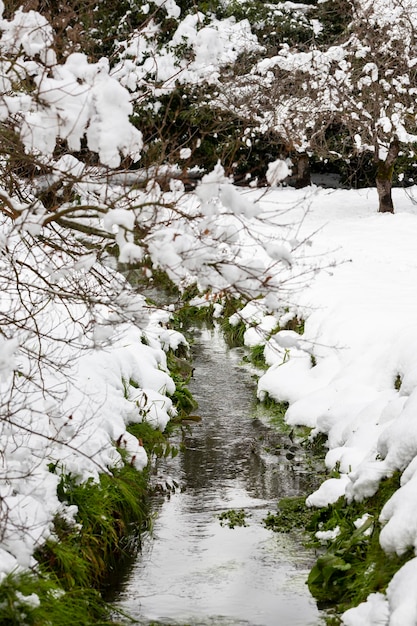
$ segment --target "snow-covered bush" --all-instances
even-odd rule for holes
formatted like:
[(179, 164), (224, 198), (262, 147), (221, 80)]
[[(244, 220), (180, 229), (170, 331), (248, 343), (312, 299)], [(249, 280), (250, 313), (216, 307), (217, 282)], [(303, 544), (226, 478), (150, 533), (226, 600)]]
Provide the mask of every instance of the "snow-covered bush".
[[(291, 274), (292, 249), (300, 245), (295, 240), (287, 246), (270, 241), (269, 251), (258, 253), (259, 229), (266, 227), (255, 198), (237, 193), (220, 162), (200, 180), (195, 193), (186, 197), (178, 168), (157, 161), (153, 168), (126, 169), (140, 166), (142, 155), (153, 147), (144, 142), (141, 130), (131, 123), (134, 101), (151, 83), (154, 96), (169, 90), (176, 80), (193, 84), (205, 80), (217, 86), (222, 65), (233, 63), (242, 52), (259, 48), (246, 20), (186, 15), (165, 47), (159, 51), (152, 34), (160, 27), (151, 19), (124, 44), (114, 66), (106, 57), (91, 59), (81, 50), (81, 35), (75, 48), (56, 40), (56, 32), (44, 14), (20, 8), (0, 20), (0, 63), (2, 87), (0, 98), (0, 416), (1, 463), (0, 576), (32, 566), (35, 550), (52, 537), (57, 515), (72, 525), (77, 511), (60, 502), (56, 492), (63, 475), (76, 482), (97, 481), (125, 461), (140, 471), (148, 461), (143, 446), (126, 430), (128, 424), (145, 421), (162, 431), (175, 412), (171, 398), (176, 388), (167, 368), (166, 351), (176, 348), (179, 338), (166, 330), (167, 314), (154, 313), (144, 297), (132, 289), (117, 269), (117, 262), (138, 267), (149, 279), (154, 268), (162, 269), (181, 289), (196, 283), (199, 289), (218, 296), (226, 292), (252, 298), (276, 290)], [(178, 20), (180, 11), (176, 3), (158, 3), (169, 19)], [(184, 145), (179, 156), (186, 159), (191, 147)], [(186, 49), (191, 58), (175, 56), (177, 51)]]

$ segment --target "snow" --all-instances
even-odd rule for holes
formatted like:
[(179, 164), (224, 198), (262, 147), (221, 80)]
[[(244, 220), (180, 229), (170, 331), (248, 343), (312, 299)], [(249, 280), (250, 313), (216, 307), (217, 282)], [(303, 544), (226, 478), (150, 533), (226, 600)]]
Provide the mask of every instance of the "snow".
[[(417, 432), (415, 424), (417, 405), (417, 315), (415, 243), (417, 236), (416, 188), (394, 190), (395, 215), (376, 214), (376, 190), (365, 189), (356, 191), (315, 189), (315, 193), (277, 187), (260, 199), (260, 206), (270, 214), (274, 207), (286, 206), (286, 222), (302, 220), (297, 237), (309, 242), (308, 255), (321, 259), (321, 269), (312, 280), (306, 277), (303, 288), (292, 293), (290, 302), (273, 310), (265, 304), (267, 299), (251, 302), (240, 314), (248, 327), (245, 336), (248, 346), (263, 345), (269, 368), (258, 380), (258, 396), (262, 399), (267, 394), (277, 401), (290, 403), (285, 419), (289, 424), (310, 426), (313, 436), (323, 432), (327, 438), (326, 467), (340, 471), (340, 478), (330, 478), (306, 499), (309, 506), (323, 507), (344, 495), (349, 501), (362, 499), (375, 493), (381, 480), (397, 471), (401, 472), (401, 486), (388, 501), (382, 510), (380, 518), (383, 528), (380, 537), (381, 546), (388, 553), (404, 554), (409, 548), (417, 552)], [(353, 626), (381, 624), (416, 625), (416, 607), (414, 590), (416, 566), (414, 560), (406, 564), (393, 578), (386, 594), (372, 594), (366, 602), (344, 613), (344, 624)], [(269, 322), (271, 314), (284, 323), (289, 314), (304, 320), (304, 334), (280, 330), (265, 340), (264, 319), (269, 331), (273, 331), (273, 324)], [(284, 217), (276, 216), (277, 238), (280, 232), (278, 225)], [(367, 520), (360, 518), (358, 526)]]
[[(57, 61), (54, 53), (51, 49), (54, 39), (52, 27), (44, 17), (37, 12), (32, 10), (25, 12), (20, 8), (15, 14), (13, 20), (9, 23), (3, 21), (0, 25), (0, 30), (4, 32), (1, 37), (0, 45), (3, 49), (6, 48), (9, 52), (17, 54), (22, 46), (24, 51), (30, 58), (39, 55), (41, 61), (48, 65), (52, 65)], [(2, 13), (4, 6), (2, 2), (0, 8)]]
[[(119, 167), (122, 156), (130, 155), (135, 160), (139, 159), (143, 145), (141, 133), (128, 121), (133, 109), (128, 90), (110, 74), (109, 60), (102, 58), (96, 63), (89, 63), (85, 54), (79, 53), (70, 54), (63, 64), (57, 64), (53, 49), (54, 39), (52, 28), (45, 18), (35, 11), (24, 12), (20, 10), (14, 14), (12, 21), (0, 20), (0, 50), (3, 55), (1, 65), (4, 76), (3, 83), (5, 93), (11, 91), (12, 79), (22, 79), (26, 75), (32, 77), (37, 89), (36, 97), (30, 97), (16, 89), (10, 94), (1, 96), (0, 112), (4, 120), (10, 112), (19, 119), (21, 139), (27, 151), (47, 157), (52, 156), (58, 138), (66, 140), (70, 150), (80, 151), (83, 137), (87, 139), (88, 147), (99, 155), (101, 163), (110, 167)], [(26, 53), (20, 64), (12, 61), (12, 56), (20, 53), (21, 49)], [(45, 71), (45, 65), (50, 67), (50, 71)]]
[(276, 161), (269, 163), (267, 168), (266, 177), (268, 184), (272, 187), (276, 186), (284, 180), (290, 175), (291, 175), (291, 171), (289, 165), (292, 163), (288, 160), (277, 159)]
[[(144, 469), (148, 458), (140, 442), (125, 430), (128, 424), (145, 420), (162, 431), (175, 412), (170, 398), (176, 387), (167, 369), (166, 351), (186, 343), (181, 334), (166, 328), (171, 310), (153, 311), (114, 268), (116, 262), (105, 255), (103, 242), (87, 250), (57, 224), (48, 231), (47, 212), (35, 193), (57, 182), (69, 184), (80, 205), (62, 203), (63, 216), (83, 206), (78, 226), (94, 225), (115, 238), (122, 263), (138, 262), (148, 253), (153, 267), (161, 268), (182, 288), (195, 283), (209, 295), (199, 305), (215, 302), (218, 313), (222, 294), (245, 295), (250, 301), (229, 322), (244, 322), (246, 346), (262, 346), (268, 368), (258, 382), (258, 396), (288, 403), (287, 424), (307, 426), (327, 438), (326, 468), (340, 472), (307, 497), (307, 505), (320, 508), (344, 496), (350, 502), (374, 495), (382, 479), (400, 471), (402, 484), (382, 509), (380, 543), (387, 553), (417, 552), (417, 298), (416, 294), (417, 188), (394, 190), (395, 214), (376, 214), (376, 191), (325, 190), (318, 187), (297, 190), (279, 186), (290, 173), (290, 161), (275, 159), (266, 172), (269, 189), (236, 189), (220, 163), (203, 177), (193, 194), (185, 194), (181, 181), (172, 182), (167, 192), (151, 179), (146, 189), (127, 188), (120, 175), (109, 186), (109, 168), (118, 168), (125, 156), (137, 163), (144, 148), (142, 134), (130, 121), (134, 98), (166, 96), (179, 84), (220, 86), (223, 70), (243, 55), (263, 51), (246, 20), (220, 19), (197, 12), (180, 19), (181, 10), (174, 0), (154, 0), (178, 26), (162, 47), (158, 45), (159, 27), (152, 19), (119, 45), (114, 67), (104, 57), (93, 63), (80, 51), (57, 63), (52, 26), (38, 12), (18, 10), (10, 20), (0, 19), (1, 84), (0, 119), (18, 134), (26, 151), (51, 168), (51, 173), (23, 185), (18, 199), (3, 188), (0, 242), (0, 311), (2, 323), (0, 342), (1, 454), (0, 479), (0, 583), (8, 573), (34, 567), (34, 550), (52, 536), (54, 515), (60, 514), (73, 524), (77, 510), (58, 501), (57, 486), (63, 472), (82, 482), (121, 465), (120, 446), (137, 470)], [(278, 112), (263, 111), (258, 124), (293, 136), (295, 149), (306, 149), (318, 106), (328, 113), (339, 109), (346, 92), (352, 104), (349, 120), (357, 122), (356, 149), (367, 150), (374, 143), (362, 129), (371, 115), (375, 127), (387, 135), (380, 140), (379, 157), (386, 153), (392, 133), (406, 143), (416, 141), (407, 126), (416, 109), (396, 100), (405, 91), (415, 100), (409, 69), (416, 64), (415, 56), (403, 56), (408, 70), (388, 75), (374, 61), (382, 52), (376, 45), (371, 62), (364, 42), (351, 35), (344, 45), (295, 53), (284, 44), (276, 56), (258, 62), (251, 72), (252, 86), (271, 87), (276, 69), (302, 72), (319, 96), (285, 97)], [(345, 626), (416, 626), (417, 558), (411, 559), (394, 575), (385, 594), (377, 593), (343, 615)], [(354, 5), (359, 18), (386, 28), (396, 61), (400, 42), (406, 47), (417, 23), (414, 1), (362, 0)], [(78, 153), (83, 144), (97, 155), (98, 167), (89, 167), (69, 153), (55, 158), (57, 142)], [(292, 319), (304, 320), (303, 335), (291, 330), (275, 330)], [(37, 596), (20, 596), (21, 603), (36, 606)], [(137, 225), (147, 233), (143, 241), (132, 238)], [(189, 159), (191, 147), (181, 146), (179, 159)], [(373, 85), (382, 95), (374, 112)], [(400, 28), (391, 14), (410, 18)], [(303, 10), (303, 5), (285, 2), (285, 8)], [(85, 298), (66, 298), (75, 291)], [(11, 279), (11, 267), (19, 279)]]
[(331, 541), (335, 539), (339, 536), (340, 532), (340, 527), (336, 526), (334, 529), (326, 531), (317, 531), (315, 534), (316, 538), (322, 543), (325, 544), (329, 541)]
[[(238, 22), (232, 17), (220, 20), (211, 15), (207, 16), (198, 10), (183, 17), (169, 42), (161, 50), (157, 38), (160, 29), (152, 20), (146, 27), (132, 33), (128, 40), (121, 43), (122, 50), (119, 61), (110, 73), (124, 86), (133, 92), (139, 91), (145, 87), (152, 90), (157, 97), (173, 90), (177, 84), (197, 84), (204, 80), (209, 84), (219, 84), (223, 67), (234, 63), (241, 54), (261, 49), (256, 37), (251, 31), (249, 21), (245, 19)], [(185, 47), (187, 54), (179, 52)]]
[(169, 17), (178, 18), (181, 12), (181, 10), (176, 3), (175, 0), (153, 0), (153, 3), (157, 5), (158, 7), (162, 7), (166, 10), (167, 14)]
[(317, 490), (306, 499), (306, 502), (308, 506), (320, 508), (336, 502), (339, 498), (345, 494), (346, 488), (350, 478), (345, 474), (341, 474), (340, 478), (331, 478), (322, 483), (318, 490)]
[[(75, 507), (69, 507), (58, 500), (57, 489), (62, 473), (69, 474), (78, 481), (97, 480), (99, 475), (121, 465), (122, 459), (116, 445), (125, 449), (128, 461), (140, 471), (148, 464), (147, 454), (139, 441), (125, 430), (129, 423), (147, 421), (155, 428), (163, 430), (175, 412), (170, 396), (175, 392), (175, 385), (167, 370), (166, 351), (185, 342), (180, 333), (171, 333), (163, 326), (170, 312), (149, 312), (144, 297), (131, 291), (122, 277), (98, 264), (92, 252), (75, 261), (76, 270), (71, 270), (72, 259), (62, 251), (45, 250), (42, 245), (30, 239), (30, 248), (26, 249), (28, 235), (3, 217), (1, 224), (2, 235), (7, 243), (0, 261), (0, 311), (3, 320), (15, 316), (17, 323), (14, 338), (1, 337), (0, 390), (2, 417), (0, 425), (0, 442), (2, 453), (0, 480), (2, 535), (0, 550), (0, 583), (8, 573), (34, 567), (34, 551), (53, 535), (53, 520), (58, 513), (74, 524)], [(100, 288), (100, 302), (95, 305), (81, 299), (66, 301), (64, 294), (78, 283), (94, 298)], [(55, 275), (57, 294), (46, 299), (39, 283), (38, 270), (47, 279)], [(10, 280), (10, 268), (14, 258), (20, 265), (19, 285), (13, 286)], [(125, 214), (115, 214), (113, 224), (125, 223)], [(48, 355), (39, 367), (32, 354)], [(105, 283), (112, 284), (111, 299), (106, 301)], [(126, 312), (118, 319), (118, 301)], [(21, 302), (26, 302), (28, 318)]]
[(343, 622), (344, 626), (388, 626), (390, 613), (389, 611), (388, 602), (382, 593), (375, 593), (369, 595), (367, 601), (352, 609), (347, 610), (343, 616)]

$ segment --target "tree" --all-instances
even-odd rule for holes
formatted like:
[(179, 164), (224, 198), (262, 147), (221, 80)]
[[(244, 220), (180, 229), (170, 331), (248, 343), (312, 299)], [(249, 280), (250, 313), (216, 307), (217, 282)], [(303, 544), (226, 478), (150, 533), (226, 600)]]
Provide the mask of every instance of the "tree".
[[(257, 82), (257, 89), (251, 89), (258, 94), (257, 103), (261, 101), (262, 95), (269, 88), (272, 106), (259, 116), (291, 143), (298, 152), (308, 151), (324, 158), (335, 156), (349, 159), (356, 154), (370, 151), (374, 156), (380, 212), (393, 212), (391, 192), (393, 168), (400, 151), (413, 154), (413, 144), (416, 140), (416, 86), (417, 42), (416, 38), (417, 10), (413, 1), (392, 0), (388, 3), (352, 0), (348, 4), (351, 14), (350, 24), (330, 47), (313, 41), (308, 51), (300, 51), (289, 45), (283, 45), (277, 55), (259, 62), (251, 71)], [(334, 135), (334, 129), (339, 129), (341, 142)], [(330, 150), (329, 136), (333, 143), (333, 156)]]
[[(30, 565), (33, 552), (50, 535), (54, 516), (60, 513), (73, 522), (74, 511), (63, 509), (56, 492), (61, 475), (70, 473), (78, 481), (94, 478), (121, 462), (121, 447), (127, 460), (140, 469), (147, 459), (137, 439), (125, 431), (127, 421), (146, 419), (162, 429), (174, 411), (170, 397), (176, 388), (168, 373), (163, 345), (169, 350), (173, 335), (165, 328), (170, 312), (158, 311), (130, 286), (119, 271), (120, 265), (136, 267), (147, 279), (160, 268), (182, 289), (195, 284), (211, 303), (230, 293), (247, 299), (270, 293), (271, 297), (293, 278), (294, 251), (301, 243), (275, 242), (270, 228), (270, 245), (260, 256), (257, 244), (266, 223), (259, 218), (260, 207), (237, 192), (220, 163), (204, 175), (193, 196), (185, 194), (179, 167), (165, 160), (148, 160), (144, 168), (141, 156), (153, 147), (131, 121), (135, 99), (148, 100), (150, 109), (177, 84), (171, 71), (186, 84), (205, 79), (217, 87), (224, 49), (231, 64), (236, 57), (240, 34), (248, 33), (250, 47), (258, 45), (247, 24), (214, 19), (207, 27), (192, 16), (176, 28), (177, 39), (159, 47), (159, 25), (135, 32), (112, 64), (106, 57), (95, 59), (56, 40), (56, 32), (44, 15), (28, 7), (0, 21), (0, 61), (2, 88), (0, 99), (0, 347), (0, 439), (2, 446), (0, 517), (0, 558), (9, 567)], [(217, 34), (222, 47), (214, 51), (208, 71), (206, 41)], [(172, 14), (178, 15), (177, 4), (166, 4)], [(186, 154), (196, 146), (183, 145)]]
[[(337, 121), (347, 131), (352, 142), (352, 153), (370, 150), (373, 154), (376, 167), (376, 184), (379, 200), (379, 212), (390, 212), (394, 210), (391, 193), (394, 164), (401, 150), (412, 152), (412, 145), (416, 139), (416, 102), (415, 67), (417, 52), (417, 42), (415, 34), (417, 15), (415, 3), (397, 0), (387, 3), (362, 1), (351, 3), (352, 19), (343, 41), (338, 46), (340, 57), (337, 62), (328, 67), (327, 75), (332, 91), (332, 119)], [(319, 93), (320, 100), (324, 102), (326, 91)]]

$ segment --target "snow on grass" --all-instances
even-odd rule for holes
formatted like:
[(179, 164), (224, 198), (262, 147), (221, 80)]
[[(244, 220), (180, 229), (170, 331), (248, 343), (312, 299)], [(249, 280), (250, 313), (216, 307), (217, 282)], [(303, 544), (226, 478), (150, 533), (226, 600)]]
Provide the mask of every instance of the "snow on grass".
[[(53, 533), (53, 518), (59, 513), (71, 520), (76, 511), (59, 502), (56, 491), (61, 472), (69, 473), (81, 483), (92, 477), (96, 481), (100, 473), (121, 465), (122, 460), (115, 444), (126, 451), (127, 457), (139, 471), (147, 465), (147, 455), (140, 442), (125, 429), (132, 422), (146, 421), (156, 428), (163, 430), (169, 419), (176, 413), (168, 394), (175, 392), (175, 385), (167, 372), (165, 352), (161, 348), (146, 346), (141, 340), (146, 334), (131, 325), (125, 327), (112, 347), (87, 351), (74, 361), (71, 370), (71, 384), (61, 406), (49, 406), (48, 414), (41, 419), (28, 411), (21, 417), (30, 431), (22, 430), (17, 423), (19, 415), (15, 415), (13, 424), (5, 420), (2, 424), (2, 485), (0, 490), (4, 520), (0, 556), (0, 583), (8, 573), (34, 566), (33, 553)], [(49, 373), (47, 383), (53, 385), (55, 381)], [(57, 467), (57, 474), (49, 471), (51, 464)]]
[[(269, 368), (259, 381), (258, 394), (261, 399), (267, 394), (276, 400), (289, 402), (286, 419), (289, 424), (310, 426), (314, 434), (325, 433), (328, 444), (326, 467), (339, 470), (340, 478), (330, 478), (308, 497), (309, 506), (326, 506), (344, 494), (349, 501), (362, 499), (375, 493), (381, 480), (398, 470), (402, 472), (401, 487), (384, 506), (380, 520), (384, 524), (379, 540), (384, 550), (402, 555), (408, 548), (417, 549), (417, 500), (415, 493), (417, 462), (417, 266), (416, 254), (417, 222), (416, 189), (394, 190), (396, 214), (377, 214), (375, 190), (346, 191), (311, 188), (308, 192), (289, 189), (275, 189), (261, 199), (261, 205), (272, 216), (276, 210), (276, 223), (284, 220), (277, 210), (287, 206), (286, 224), (303, 222), (296, 233), (299, 239), (310, 239), (309, 255), (321, 260), (323, 269), (301, 289), (293, 293), (283, 310), (275, 313), (283, 326), (290, 316), (305, 320), (304, 333), (294, 338), (294, 332), (281, 337), (282, 331), (267, 341), (265, 352)], [(399, 624), (411, 626), (416, 624), (415, 590), (416, 572), (415, 560), (407, 563), (394, 577), (386, 594), (372, 594), (366, 603), (345, 613), (345, 625)], [(243, 317), (251, 320), (251, 330), (247, 334), (248, 344), (252, 346), (262, 315), (256, 319), (244, 310)], [(262, 309), (258, 301), (256, 310), (258, 314)]]
[[(123, 462), (120, 450), (135, 469), (142, 470), (147, 464), (147, 455), (140, 441), (126, 430), (129, 423), (145, 421), (162, 431), (175, 412), (170, 396), (175, 392), (175, 385), (167, 370), (166, 351), (186, 341), (179, 333), (169, 332), (162, 325), (169, 314), (149, 311), (144, 297), (132, 291), (120, 275), (94, 262), (87, 267), (72, 271), (73, 258), (62, 250), (37, 243), (35, 239), (23, 238), (4, 220), (1, 226), (5, 241), (0, 262), (0, 311), (3, 321), (0, 342), (0, 404), (2, 418), (0, 422), (0, 515), (1, 521), (0, 584), (8, 574), (35, 566), (33, 553), (53, 535), (53, 522), (57, 514), (73, 523), (76, 509), (58, 501), (57, 488), (63, 474), (69, 475), (78, 482), (98, 481), (100, 474), (121, 466)], [(18, 268), (18, 281), (11, 280), (12, 268)], [(107, 284), (112, 285), (110, 295), (105, 288)]]

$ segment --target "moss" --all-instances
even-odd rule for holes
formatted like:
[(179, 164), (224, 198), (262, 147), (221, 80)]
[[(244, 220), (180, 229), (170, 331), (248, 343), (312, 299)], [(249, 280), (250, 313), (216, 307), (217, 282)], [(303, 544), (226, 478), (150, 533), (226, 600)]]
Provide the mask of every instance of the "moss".
[(290, 497), (281, 499), (278, 504), (278, 511), (274, 514), (270, 512), (264, 520), (265, 527), (277, 532), (291, 532), (298, 529), (303, 531), (311, 525), (312, 520), (314, 513), (311, 508), (307, 507), (305, 501), (305, 496)]

